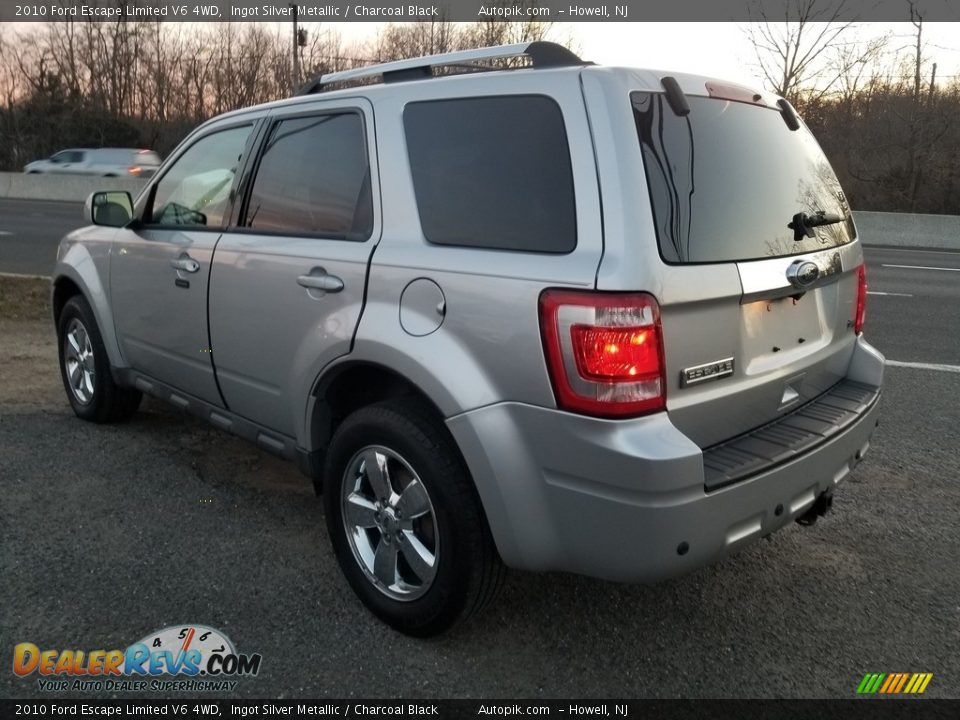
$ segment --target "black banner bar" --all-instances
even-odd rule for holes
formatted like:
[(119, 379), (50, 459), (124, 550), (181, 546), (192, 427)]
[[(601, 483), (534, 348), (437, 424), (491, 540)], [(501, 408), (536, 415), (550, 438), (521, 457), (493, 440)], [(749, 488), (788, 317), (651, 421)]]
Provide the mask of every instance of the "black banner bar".
[(173, 700), (99, 700), (95, 699), (47, 700), (0, 700), (0, 718), (45, 718), (68, 717), (104, 718), (176, 717), (195, 718), (228, 718), (232, 720), (258, 720), (282, 718), (325, 718), (330, 719), (363, 718), (518, 718), (523, 717), (616, 720), (626, 718), (633, 720), (818, 720), (822, 718), (844, 720), (921, 720), (960, 717), (960, 700), (906, 699), (808, 700), (594, 700), (582, 699), (560, 700), (423, 700), (230, 700), (201, 698)]
[[(0, 22), (156, 20), (170, 22), (292, 22), (295, 4), (300, 22), (398, 22), (441, 20), (461, 22), (494, 21), (594, 22), (711, 21), (748, 21), (763, 17), (778, 18), (783, 16), (786, 0), (588, 0), (438, 0), (432, 3), (421, 0), (369, 0), (365, 3), (342, 0), (159, 0), (0, 0)], [(910, 21), (910, 4), (903, 0), (847, 0), (842, 3), (825, 3), (825, 7), (838, 10), (836, 21)], [(960, 4), (943, 0), (917, 0), (915, 5), (925, 22), (960, 21)]]

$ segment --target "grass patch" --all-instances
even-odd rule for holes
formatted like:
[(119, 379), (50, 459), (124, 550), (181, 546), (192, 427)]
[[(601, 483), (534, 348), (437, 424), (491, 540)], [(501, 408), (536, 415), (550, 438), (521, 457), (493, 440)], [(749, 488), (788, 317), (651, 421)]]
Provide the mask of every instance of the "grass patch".
[(30, 278), (22, 278), (0, 277), (0, 318), (7, 320), (44, 320), (51, 319), (50, 293), (51, 289), (49, 280)]

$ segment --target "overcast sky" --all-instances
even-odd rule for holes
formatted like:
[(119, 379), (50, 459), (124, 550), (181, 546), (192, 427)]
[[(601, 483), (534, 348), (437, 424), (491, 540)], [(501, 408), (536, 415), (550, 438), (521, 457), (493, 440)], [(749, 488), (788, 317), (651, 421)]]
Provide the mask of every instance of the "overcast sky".
[[(570, 34), (580, 46), (582, 58), (606, 65), (621, 65), (697, 73), (736, 81), (750, 85), (760, 84), (760, 77), (753, 49), (744, 32), (744, 23), (595, 23), (555, 23), (551, 32), (552, 38), (561, 40)], [(924, 34), (927, 55), (938, 64), (937, 76), (945, 81), (951, 76), (960, 74), (960, 23), (924, 23)], [(870, 37), (888, 32), (895, 35), (889, 46), (892, 51), (912, 43), (914, 30), (910, 23), (861, 23), (854, 32), (856, 37)], [(345, 40), (362, 38), (376, 32), (376, 24), (360, 23), (329, 23), (324, 27), (336, 27)]]
[[(551, 39), (562, 41), (569, 36), (579, 45), (582, 58), (606, 65), (619, 65), (694, 73), (726, 79), (754, 86), (763, 85), (754, 52), (745, 32), (746, 23), (708, 23), (704, 22), (664, 23), (588, 22), (584, 23), (553, 23)], [(943, 83), (960, 76), (960, 23), (924, 23), (925, 57), (938, 64), (937, 79)], [(847, 38), (866, 38), (891, 33), (889, 64), (897, 53), (911, 58), (915, 30), (909, 22), (899, 23), (859, 23)], [(324, 23), (318, 28), (337, 30), (345, 42), (365, 39), (376, 33), (381, 23), (356, 22), (352, 23)], [(0, 34), (29, 30), (33, 23), (0, 23)], [(286, 32), (285, 24), (271, 23), (280, 32)], [(317, 25), (307, 25), (315, 33)]]

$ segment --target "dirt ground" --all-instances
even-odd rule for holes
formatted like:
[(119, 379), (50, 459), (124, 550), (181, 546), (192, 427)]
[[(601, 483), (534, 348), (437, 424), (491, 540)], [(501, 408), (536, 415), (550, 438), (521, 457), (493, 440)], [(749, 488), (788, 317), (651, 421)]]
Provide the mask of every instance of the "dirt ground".
[[(960, 527), (957, 523), (958, 374), (892, 371), (884, 392), (883, 419), (870, 453), (838, 494), (833, 513), (809, 530), (793, 525), (733, 557), (686, 576), (652, 586), (620, 585), (561, 574), (511, 573), (500, 600), (482, 617), (433, 642), (414, 641), (385, 629), (350, 592), (330, 549), (321, 501), (295, 466), (149, 398), (129, 422), (101, 426), (76, 420), (62, 388), (46, 281), (0, 278), (0, 557), (0, 650), (28, 640), (44, 647), (123, 648), (154, 630), (183, 623), (201, 623), (226, 632), (241, 651), (263, 653), (263, 671), (240, 684), (230, 697), (853, 697), (864, 672), (934, 672), (926, 697), (958, 697), (960, 630)], [(31, 679), (18, 678), (0, 670), (0, 698), (50, 697)]]
[(0, 404), (6, 411), (28, 410), (65, 410), (67, 405), (61, 387), (49, 379), (59, 375), (55, 332), (50, 309), (50, 284), (47, 280), (3, 277), (0, 281), (0, 345), (6, 357), (0, 389)]

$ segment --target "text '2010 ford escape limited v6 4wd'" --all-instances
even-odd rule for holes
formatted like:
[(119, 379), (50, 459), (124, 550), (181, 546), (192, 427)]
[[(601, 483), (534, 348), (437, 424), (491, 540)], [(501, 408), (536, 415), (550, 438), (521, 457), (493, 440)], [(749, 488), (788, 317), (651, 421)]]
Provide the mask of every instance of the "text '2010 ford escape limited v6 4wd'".
[(698, 76), (592, 66), (555, 44), (532, 43), (404, 61), (320, 77), (295, 98), (217, 117), (186, 137), (134, 203), (126, 193), (94, 193), (87, 204), (92, 226), (73, 232), (60, 243), (53, 294), (64, 384), (76, 414), (101, 423), (133, 414), (145, 391), (297, 462), (323, 492), (328, 528), (339, 563), (355, 592), (374, 613), (401, 631), (422, 636), (440, 632), (489, 601), (506, 566), (534, 571), (561, 570), (621, 581), (646, 582), (696, 569), (796, 520), (809, 523), (829, 507), (834, 489), (864, 455), (877, 420), (884, 358), (862, 338), (866, 292), (862, 251), (845, 197), (813, 136), (784, 99)]

